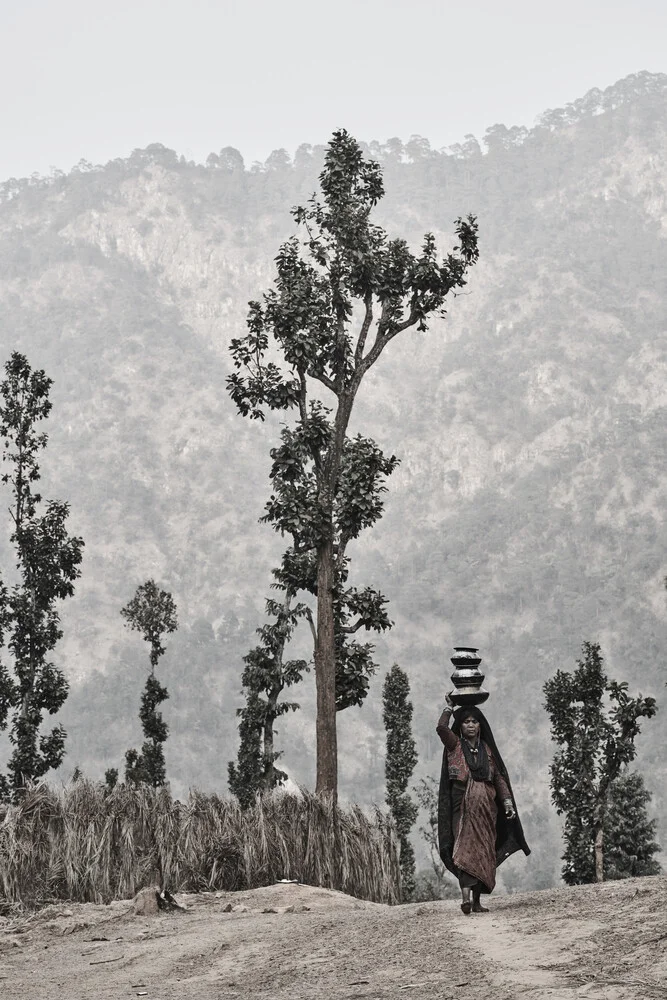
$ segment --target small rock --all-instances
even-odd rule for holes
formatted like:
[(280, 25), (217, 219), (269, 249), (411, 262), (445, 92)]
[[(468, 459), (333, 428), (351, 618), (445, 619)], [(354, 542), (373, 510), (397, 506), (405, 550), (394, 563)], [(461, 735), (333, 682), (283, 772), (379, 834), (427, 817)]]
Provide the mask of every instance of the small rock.
[(233, 903), (229, 902), (222, 908), (222, 912), (232, 912), (233, 908), (232, 904)]
[(276, 908), (268, 907), (263, 909), (261, 912), (264, 913), (272, 913), (274, 914), (279, 912)]
[(154, 885), (140, 890), (133, 899), (133, 908), (134, 914), (143, 916), (154, 915), (158, 913), (157, 893), (158, 891)]
[(233, 911), (236, 912), (249, 912), (247, 906), (243, 905), (238, 905), (233, 907)]

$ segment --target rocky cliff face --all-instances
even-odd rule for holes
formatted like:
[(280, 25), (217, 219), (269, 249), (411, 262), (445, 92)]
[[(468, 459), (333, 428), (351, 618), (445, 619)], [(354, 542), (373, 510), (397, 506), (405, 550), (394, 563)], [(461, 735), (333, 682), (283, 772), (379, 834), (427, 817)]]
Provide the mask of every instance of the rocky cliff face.
[[(413, 240), (431, 229), (446, 252), (457, 214), (479, 215), (482, 256), (466, 291), (428, 332), (397, 339), (371, 379), (355, 416), (356, 426), (403, 460), (391, 481), (384, 520), (351, 554), (357, 580), (380, 586), (390, 599), (395, 628), (378, 646), (383, 664), (399, 661), (410, 674), (423, 773), (437, 771), (435, 712), (448, 683), (449, 646), (463, 642), (480, 646), (492, 695), (488, 707), (532, 832), (547, 843), (557, 869), (557, 826), (548, 816), (547, 767), (551, 752), (540, 687), (556, 669), (573, 667), (583, 640), (600, 641), (611, 674), (663, 700), (666, 639), (665, 549), (667, 356), (667, 78), (641, 74), (544, 117), (532, 131), (489, 129), (484, 154), (476, 142), (450, 151), (371, 149), (383, 159), (387, 195), (377, 214), (390, 231)], [(151, 575), (175, 595), (182, 623), (166, 654), (168, 767), (174, 783), (221, 786), (235, 748), (240, 661), (260, 621), (280, 540), (257, 521), (268, 493), (268, 452), (279, 425), (255, 426), (237, 416), (225, 392), (229, 339), (243, 329), (247, 302), (268, 287), (279, 242), (291, 232), (289, 207), (314, 191), (322, 150), (303, 151), (294, 165), (275, 157), (265, 171), (187, 163), (157, 145), (121, 161), (48, 179), (5, 183), (0, 211), (0, 333), (5, 355), (18, 348), (55, 380), (49, 446), (43, 461), (44, 494), (70, 500), (72, 527), (87, 541), (83, 577), (63, 616), (67, 633), (58, 651), (74, 687), (62, 717), (70, 731), (69, 762), (98, 775), (140, 739), (136, 714), (146, 654), (139, 639), (124, 634), (119, 611), (137, 585)], [(366, 706), (340, 717), (342, 792), (362, 800), (383, 797), (379, 677)], [(280, 727), (286, 767), (296, 779), (310, 784), (313, 773), (313, 677), (298, 695), (304, 708)], [(654, 719), (640, 739), (640, 760), (667, 838), (664, 725)], [(8, 566), (7, 525), (0, 554)]]

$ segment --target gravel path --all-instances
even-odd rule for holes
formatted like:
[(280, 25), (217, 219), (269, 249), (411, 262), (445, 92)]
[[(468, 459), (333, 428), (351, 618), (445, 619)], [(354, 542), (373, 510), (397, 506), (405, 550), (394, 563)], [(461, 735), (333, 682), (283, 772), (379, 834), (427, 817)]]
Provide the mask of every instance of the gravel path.
[(49, 906), (30, 917), (0, 922), (0, 996), (5, 1000), (119, 1000), (136, 996), (154, 1000), (221, 1000), (251, 997), (257, 1000), (321, 1000), (471, 997), (475, 1000), (574, 1000), (579, 996), (599, 1000), (667, 999), (667, 876), (490, 898), (488, 914), (464, 916), (454, 901), (392, 907), (360, 901), (333, 891), (288, 883), (243, 893), (178, 896), (188, 911), (137, 917), (130, 903)]

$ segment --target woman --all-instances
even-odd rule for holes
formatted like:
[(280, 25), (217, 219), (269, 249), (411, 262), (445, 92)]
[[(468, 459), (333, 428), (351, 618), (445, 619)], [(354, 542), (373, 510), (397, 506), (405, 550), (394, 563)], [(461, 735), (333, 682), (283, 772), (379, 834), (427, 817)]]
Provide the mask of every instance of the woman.
[(453, 706), (448, 695), (446, 705), (436, 729), (445, 747), (443, 758), (439, 796), (438, 830), (440, 855), (447, 868), (458, 877), (462, 893), (461, 908), (464, 914), (489, 912), (480, 902), (481, 894), (492, 892), (495, 886), (497, 865), (520, 848), (527, 855), (531, 852), (526, 843), (516, 809), (507, 772), (496, 746), (491, 729), (483, 713), (476, 706), (467, 706), (457, 709), (451, 729), (449, 724)]

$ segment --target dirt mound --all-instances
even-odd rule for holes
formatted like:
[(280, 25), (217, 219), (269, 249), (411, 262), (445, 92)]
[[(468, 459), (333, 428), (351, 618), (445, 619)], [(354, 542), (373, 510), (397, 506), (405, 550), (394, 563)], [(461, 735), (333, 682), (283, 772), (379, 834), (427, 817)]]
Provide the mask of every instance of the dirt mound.
[(467, 992), (477, 1000), (577, 1000), (634, 1000), (667, 997), (667, 876), (490, 898), (488, 914), (463, 916), (456, 900), (392, 907), (360, 901), (328, 889), (285, 883), (240, 893), (206, 893), (176, 897), (186, 910), (145, 915), (136, 914), (130, 900), (105, 906), (73, 904), (52, 905), (28, 917), (4, 918), (0, 923), (0, 993), (4, 1000), (49, 1000), (65, 994), (69, 1000), (111, 1000), (138, 995), (153, 1000), (215, 1000), (251, 997), (255, 1000), (334, 1000), (345, 998), (388, 1000), (401, 997), (457, 998)]

